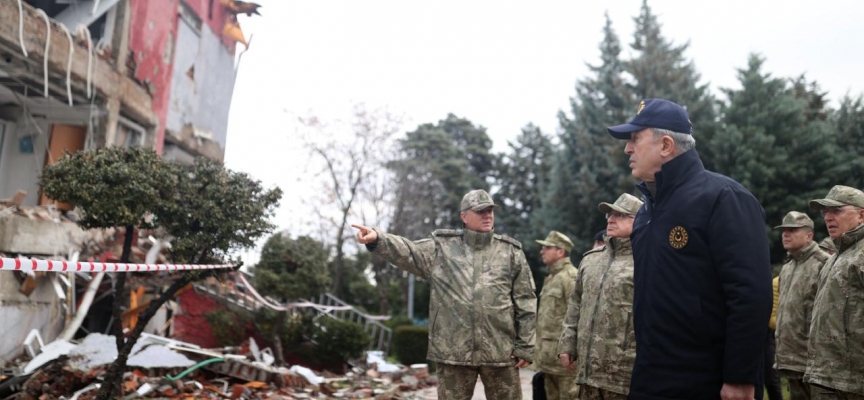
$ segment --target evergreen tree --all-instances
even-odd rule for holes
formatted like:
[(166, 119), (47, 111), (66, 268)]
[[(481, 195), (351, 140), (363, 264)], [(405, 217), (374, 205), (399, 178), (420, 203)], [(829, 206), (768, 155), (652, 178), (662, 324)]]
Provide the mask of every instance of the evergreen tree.
[(605, 227), (603, 216), (597, 209), (599, 202), (614, 201), (622, 192), (633, 192), (633, 183), (623, 150), (624, 143), (611, 137), (605, 128), (627, 121), (632, 113), (633, 97), (624, 81), (624, 64), (620, 59), (621, 45), (607, 14), (603, 40), (600, 45), (601, 63), (596, 66), (589, 65), (592, 76), (579, 81), (576, 86), (576, 96), (570, 99), (572, 118), (563, 112), (559, 112), (561, 149), (555, 157), (549, 185), (544, 190), (543, 208), (535, 224), (535, 232), (558, 230), (570, 236), (575, 245), (574, 251), (578, 254), (589, 248), (595, 232)]
[[(631, 47), (635, 51), (634, 58), (626, 63), (626, 71), (633, 77), (633, 82), (629, 86), (633, 95), (631, 108), (635, 106), (641, 98), (664, 98), (680, 104), (686, 108), (693, 124), (693, 134), (697, 141), (710, 140), (716, 130), (716, 115), (713, 99), (708, 89), (708, 84), (700, 84), (701, 77), (692, 61), (684, 57), (690, 43), (676, 45), (662, 35), (659, 21), (648, 5), (647, 0), (643, 0), (639, 16), (634, 18), (636, 26)], [(699, 147), (699, 153), (708, 168), (712, 167), (715, 152), (713, 148)]]
[[(743, 185), (755, 195), (765, 210), (768, 227), (777, 225), (786, 213), (793, 210), (810, 213), (807, 200), (822, 196), (831, 185), (832, 175), (837, 165), (837, 149), (830, 125), (823, 116), (827, 114), (823, 94), (815, 83), (809, 84), (802, 77), (795, 81), (774, 77), (761, 71), (765, 59), (751, 54), (747, 69), (740, 69), (738, 74), (742, 89), (723, 89), (729, 103), (722, 108), (723, 121), (722, 134), (718, 133), (706, 146), (715, 149), (715, 171), (729, 176)], [(773, 239), (772, 258), (774, 262), (781, 262), (786, 255), (779, 238), (780, 232), (769, 230)], [(818, 224), (821, 219), (813, 218)]]
[(495, 230), (513, 237), (521, 242), (528, 262), (535, 280), (538, 292), (542, 287), (542, 280), (545, 270), (539, 254), (540, 247), (534, 240), (545, 236), (545, 232), (537, 231), (531, 223), (540, 206), (540, 188), (548, 185), (554, 151), (550, 139), (537, 127), (530, 123), (523, 128), (521, 133), (514, 142), (508, 142), (509, 152), (501, 155), (502, 162), (498, 168), (496, 184), (498, 190), (493, 196), (496, 203), (503, 207), (496, 215)]
[(864, 159), (859, 155), (864, 154), (864, 96), (860, 95), (854, 98), (847, 95), (841, 100), (839, 109), (832, 114), (831, 122), (836, 132), (837, 140), (843, 155), (839, 162), (837, 173), (831, 177), (832, 183), (846, 185), (860, 188), (864, 187)]

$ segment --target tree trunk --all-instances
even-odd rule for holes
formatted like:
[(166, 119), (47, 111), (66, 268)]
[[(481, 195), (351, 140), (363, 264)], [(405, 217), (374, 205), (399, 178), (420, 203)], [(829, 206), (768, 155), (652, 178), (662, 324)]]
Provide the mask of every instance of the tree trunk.
[(281, 335), (284, 329), (286, 318), (288, 311), (280, 311), (278, 315), (275, 327), (273, 331), (273, 338), (274, 352), (276, 364), (277, 367), (285, 366), (284, 354), (281, 339)]
[(379, 315), (389, 315), (388, 289), (389, 289), (390, 280), (386, 274), (387, 262), (376, 257), (372, 262), (373, 270), (375, 273), (376, 288), (378, 297), (379, 307)]
[[(111, 331), (115, 338), (116, 347), (119, 355), (121, 352), (125, 345), (124, 335), (122, 328), (122, 308), (126, 297), (125, 293), (126, 273), (122, 272), (116, 272), (114, 278), (114, 300), (112, 308), (112, 316), (113, 320), (112, 324)], [(110, 368), (100, 389), (100, 399), (110, 399), (112, 394), (117, 390), (121, 390), (120, 386), (123, 370), (118, 373)], [(121, 256), (120, 263), (128, 263), (131, 256), (131, 248), (134, 235), (134, 226), (126, 226)], [(122, 360), (122, 368), (125, 370), (126, 359)], [(105, 397), (101, 397), (102, 392), (106, 392)], [(120, 360), (120, 356), (111, 367)]]
[(181, 289), (193, 281), (203, 279), (216, 274), (217, 270), (207, 270), (196, 276), (191, 273), (185, 273), (171, 284), (168, 289), (157, 298), (151, 302), (147, 309), (139, 316), (137, 325), (134, 327), (124, 345), (118, 349), (118, 356), (108, 369), (105, 379), (96, 398), (98, 400), (109, 400), (122, 397), (122, 390), (120, 386), (122, 382), (122, 376), (126, 369), (126, 364), (131, 351), (148, 323), (153, 317), (159, 309)]

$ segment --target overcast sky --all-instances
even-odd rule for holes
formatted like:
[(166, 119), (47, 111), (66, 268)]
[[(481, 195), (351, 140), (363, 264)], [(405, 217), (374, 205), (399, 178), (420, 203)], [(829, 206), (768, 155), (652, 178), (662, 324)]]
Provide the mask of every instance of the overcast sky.
[[(577, 79), (587, 75), (585, 63), (598, 64), (604, 14), (607, 10), (623, 45), (622, 58), (629, 58), (634, 16), (640, 12), (641, 0), (600, 2), (578, 1), (406, 1), (329, 1), (259, 0), (262, 15), (240, 20), (247, 38), (254, 33), (250, 49), (241, 58), (230, 114), (225, 164), (231, 169), (247, 172), (269, 187), (279, 186), (286, 192), (274, 223), (295, 235), (307, 232), (311, 205), (301, 202), (314, 187), (310, 183), (308, 157), (297, 139), (297, 117), (313, 114), (325, 119), (346, 118), (354, 103), (363, 102), (370, 108), (383, 107), (406, 117), (405, 132), (424, 122), (437, 122), (451, 112), (487, 128), (497, 151), (502, 151), (529, 121), (550, 133), (557, 132), (557, 110), (567, 110)], [(834, 102), (848, 92), (856, 96), (864, 91), (864, 23), (864, 2), (823, 0), (796, 4), (785, 1), (692, 1), (654, 0), (649, 3), (662, 25), (662, 34), (676, 43), (691, 43), (687, 55), (716, 94), (718, 88), (737, 87), (736, 69), (745, 67), (749, 53), (759, 53), (767, 59), (764, 68), (775, 76), (792, 77), (805, 73), (809, 79), (818, 81)], [(254, 251), (246, 254), (252, 264), (257, 258)]]

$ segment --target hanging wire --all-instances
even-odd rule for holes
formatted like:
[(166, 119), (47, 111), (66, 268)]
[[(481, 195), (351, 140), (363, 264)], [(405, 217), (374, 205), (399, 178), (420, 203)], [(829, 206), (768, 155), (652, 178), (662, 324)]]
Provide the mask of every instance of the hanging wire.
[(58, 23), (66, 35), (69, 43), (69, 49), (67, 66), (66, 77), (66, 83), (68, 102), (69, 106), (73, 106), (73, 103), (71, 87), (71, 74), (72, 64), (74, 49), (74, 43), (71, 34), (68, 29), (63, 23)]
[(43, 77), (44, 81), (44, 95), (47, 99), (49, 96), (49, 71), (48, 67), (50, 54), (51, 32), (51, 27), (50, 20), (46, 13), (41, 9), (36, 9), (37, 13), (41, 15), (44, 19), (46, 24), (46, 40), (44, 54), (44, 60), (43, 67), (44, 73)]
[(24, 20), (22, 0), (17, 0), (19, 15), (19, 40), (22, 52), (25, 58), (28, 57), (28, 53), (24, 43), (24, 36), (23, 32), (24, 28)]

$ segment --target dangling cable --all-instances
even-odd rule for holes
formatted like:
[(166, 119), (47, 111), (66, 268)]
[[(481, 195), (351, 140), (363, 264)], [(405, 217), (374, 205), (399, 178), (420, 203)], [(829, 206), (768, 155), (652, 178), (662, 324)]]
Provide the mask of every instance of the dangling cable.
[(49, 96), (49, 80), (48, 75), (49, 71), (48, 67), (50, 51), (51, 35), (51, 27), (49, 18), (45, 12), (41, 9), (36, 9), (37, 13), (41, 15), (44, 19), (46, 24), (46, 41), (44, 53), (44, 63), (43, 67), (44, 71), (44, 95), (47, 99)]
[(18, 0), (19, 22), (19, 40), (22, 51), (25, 58), (28, 57), (28, 53), (24, 43), (24, 37), (23, 33), (24, 25), (24, 18), (23, 11), (22, 0)]
[(69, 50), (67, 66), (66, 77), (66, 83), (68, 102), (69, 106), (73, 106), (73, 103), (71, 87), (71, 74), (72, 62), (74, 50), (74, 45), (71, 34), (68, 29), (63, 23), (58, 23), (66, 35), (69, 43)]
[(98, 7), (100, 3), (100, 1), (99, 0), (95, 0), (94, 3), (91, 13), (91, 15), (96, 13)]
[(78, 29), (79, 32), (83, 32), (88, 44), (88, 62), (86, 82), (87, 98), (92, 98), (92, 82), (91, 78), (92, 72), (92, 65), (93, 47), (91, 35), (88, 27), (82, 24), (79, 24)]

